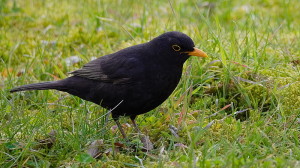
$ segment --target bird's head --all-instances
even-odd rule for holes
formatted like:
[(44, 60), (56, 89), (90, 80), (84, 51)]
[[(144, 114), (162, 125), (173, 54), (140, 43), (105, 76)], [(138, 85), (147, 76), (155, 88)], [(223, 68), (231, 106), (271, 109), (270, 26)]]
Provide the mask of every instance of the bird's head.
[(170, 31), (172, 32), (167, 32), (153, 39), (152, 42), (160, 48), (160, 53), (164, 53), (169, 56), (171, 56), (178, 59), (186, 61), (185, 60), (187, 59), (191, 56), (206, 57), (208, 57), (206, 53), (199, 49), (195, 48), (194, 42), (193, 41), (190, 37), (183, 33), (175, 31)]

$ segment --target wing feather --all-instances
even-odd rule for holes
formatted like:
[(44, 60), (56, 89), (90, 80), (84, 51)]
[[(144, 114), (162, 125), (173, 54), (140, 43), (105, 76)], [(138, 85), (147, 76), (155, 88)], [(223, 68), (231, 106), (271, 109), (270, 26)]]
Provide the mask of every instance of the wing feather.
[(130, 83), (134, 81), (136, 74), (140, 72), (140, 68), (137, 68), (141, 66), (137, 66), (138, 62), (136, 58), (132, 57), (131, 58), (123, 57), (119, 56), (117, 57), (113, 55), (107, 55), (102, 57), (101, 57), (90, 62), (85, 65), (80, 69), (70, 72), (70, 74), (94, 80), (96, 80), (109, 83), (118, 84)]

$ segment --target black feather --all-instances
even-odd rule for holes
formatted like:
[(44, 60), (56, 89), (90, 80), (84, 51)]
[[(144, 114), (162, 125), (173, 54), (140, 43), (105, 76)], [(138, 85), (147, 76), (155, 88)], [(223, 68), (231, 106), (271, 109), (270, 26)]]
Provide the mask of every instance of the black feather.
[(49, 81), (51, 82), (47, 82), (37, 83), (25, 85), (11, 89), (10, 91), (11, 93), (16, 92), (30, 90), (42, 90), (53, 89), (57, 89), (61, 87), (62, 85), (57, 81)]

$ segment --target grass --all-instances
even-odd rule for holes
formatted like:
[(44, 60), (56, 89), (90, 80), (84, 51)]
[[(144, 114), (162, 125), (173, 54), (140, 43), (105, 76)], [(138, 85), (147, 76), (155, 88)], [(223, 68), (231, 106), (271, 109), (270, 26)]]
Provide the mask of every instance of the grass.
[[(63, 1), (53, 0), (34, 1), (0, 0), (0, 114), (0, 167), (186, 167), (300, 167), (299, 131), (300, 87), (299, 83), (300, 43), (299, 39), (300, 15), (300, 2), (296, 0), (259, 0), (249, 1), (243, 0), (221, 1), (216, 0), (206, 1), (149, 1), (67, 0)], [(10, 94), (8, 90), (16, 86), (35, 82), (61, 79), (66, 77), (68, 72), (78, 68), (93, 58), (114, 52), (122, 48), (147, 41), (164, 32), (174, 30), (186, 33), (194, 39), (196, 46), (207, 52), (211, 56), (207, 59), (192, 58), (185, 65), (185, 70), (180, 84), (167, 101), (153, 111), (138, 117), (137, 122), (144, 133), (150, 136), (155, 145), (155, 150), (149, 153), (118, 147), (117, 142), (124, 143), (119, 132), (114, 129), (114, 122), (109, 118), (108, 123), (105, 115), (107, 111), (98, 106), (61, 92), (53, 91), (38, 91)], [(101, 147), (103, 155), (95, 160), (86, 154), (88, 144), (96, 140), (103, 140)], [(39, 139), (47, 138), (52, 130), (56, 130), (55, 143), (51, 146), (46, 147), (38, 144)], [(132, 143), (140, 144), (131, 126), (126, 128), (126, 132), (130, 135)], [(178, 129), (178, 137), (171, 133), (170, 125)], [(67, 63), (73, 55), (77, 57), (76, 63)], [(122, 123), (129, 122), (127, 118), (123, 118)]]

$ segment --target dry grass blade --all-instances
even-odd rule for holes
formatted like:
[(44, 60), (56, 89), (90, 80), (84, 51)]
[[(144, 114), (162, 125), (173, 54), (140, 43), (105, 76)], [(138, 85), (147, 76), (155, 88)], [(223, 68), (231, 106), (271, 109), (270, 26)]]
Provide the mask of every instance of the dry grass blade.
[(211, 127), (215, 122), (215, 120), (212, 121), (205, 126), (204, 129), (207, 129)]
[(210, 118), (214, 116), (215, 116), (222, 111), (230, 107), (231, 107), (232, 104), (229, 104), (223, 107), (223, 108), (218, 111), (214, 113), (209, 116), (205, 117), (206, 120), (206, 118)]
[(231, 116), (235, 115), (246, 112), (251, 109), (246, 109), (238, 111), (237, 111), (231, 114), (226, 116), (219, 121), (223, 121), (227, 118)]

